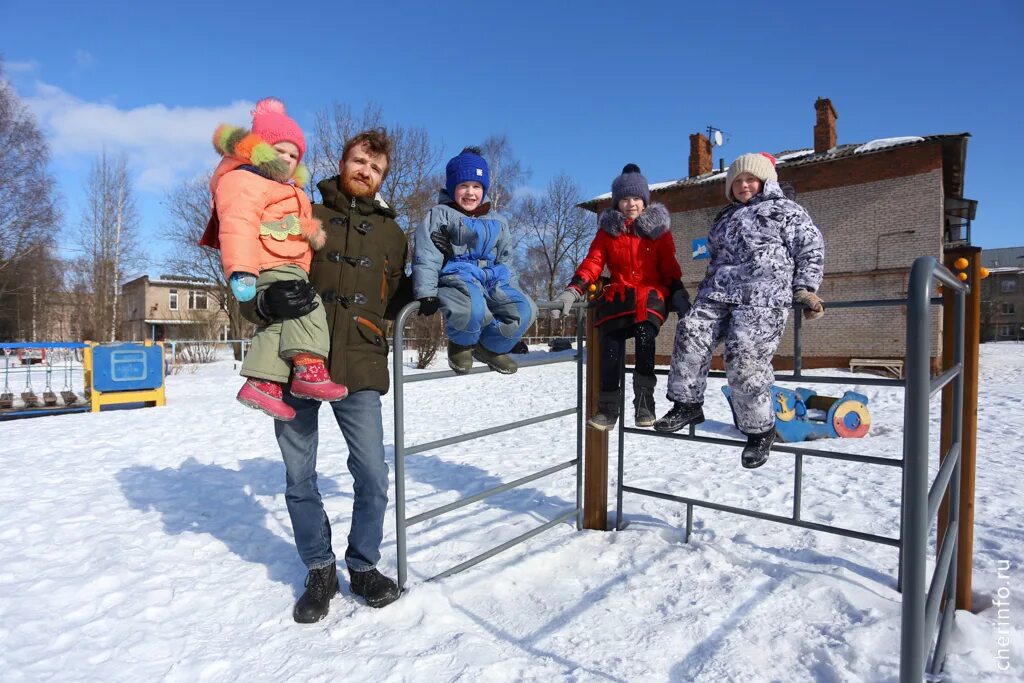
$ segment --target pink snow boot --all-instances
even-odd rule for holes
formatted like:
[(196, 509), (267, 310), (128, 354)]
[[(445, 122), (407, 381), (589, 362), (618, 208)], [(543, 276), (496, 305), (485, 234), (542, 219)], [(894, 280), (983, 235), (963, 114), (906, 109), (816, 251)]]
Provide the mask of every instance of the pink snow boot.
[(311, 354), (299, 354), (292, 358), (293, 368), (293, 375), (289, 393), (296, 397), (331, 402), (341, 400), (347, 397), (348, 391), (346, 386), (332, 382), (323, 360)]
[(284, 402), (282, 385), (271, 381), (253, 378), (249, 378), (237, 394), (237, 400), (246, 406), (260, 410), (278, 420), (289, 421), (295, 418), (295, 410)]

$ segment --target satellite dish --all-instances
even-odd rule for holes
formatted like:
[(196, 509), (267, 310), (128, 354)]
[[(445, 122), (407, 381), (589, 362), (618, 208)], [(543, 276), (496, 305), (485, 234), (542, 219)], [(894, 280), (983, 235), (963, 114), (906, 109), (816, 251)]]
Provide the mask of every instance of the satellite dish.
[(723, 145), (723, 138), (721, 130), (714, 130), (712, 137), (713, 145), (717, 147)]

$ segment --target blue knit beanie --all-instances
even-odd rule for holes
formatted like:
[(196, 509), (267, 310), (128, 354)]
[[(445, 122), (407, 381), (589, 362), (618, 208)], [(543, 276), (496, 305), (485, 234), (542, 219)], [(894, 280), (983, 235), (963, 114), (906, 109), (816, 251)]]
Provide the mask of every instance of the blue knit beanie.
[(619, 201), (627, 197), (638, 197), (643, 200), (645, 207), (650, 206), (650, 190), (646, 178), (642, 175), (639, 167), (634, 164), (627, 164), (623, 169), (622, 174), (616, 177), (612, 183), (612, 207), (617, 210)]
[(446, 190), (449, 196), (454, 199), (455, 189), (460, 183), (469, 182), (479, 182), (483, 188), (483, 196), (486, 196), (489, 186), (489, 170), (486, 161), (477, 153), (467, 147), (458, 155), (449, 160), (446, 166)]

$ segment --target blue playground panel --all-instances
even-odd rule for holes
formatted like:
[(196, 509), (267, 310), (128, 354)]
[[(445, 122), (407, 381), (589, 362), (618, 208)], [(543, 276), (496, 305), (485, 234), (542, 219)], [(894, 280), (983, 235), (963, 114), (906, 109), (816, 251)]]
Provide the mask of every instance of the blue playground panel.
[(93, 388), (99, 391), (108, 392), (146, 390), (159, 388), (163, 383), (162, 347), (156, 346), (147, 346), (127, 344), (97, 346), (93, 348)]
[[(771, 389), (773, 406), (776, 418), (775, 430), (780, 442), (794, 442), (820, 438), (862, 438), (869, 432), (871, 422), (867, 396), (853, 391), (846, 391), (841, 398), (821, 396), (811, 389), (801, 387), (793, 390), (773, 385)], [(731, 403), (731, 392), (728, 386), (723, 386), (722, 390)]]

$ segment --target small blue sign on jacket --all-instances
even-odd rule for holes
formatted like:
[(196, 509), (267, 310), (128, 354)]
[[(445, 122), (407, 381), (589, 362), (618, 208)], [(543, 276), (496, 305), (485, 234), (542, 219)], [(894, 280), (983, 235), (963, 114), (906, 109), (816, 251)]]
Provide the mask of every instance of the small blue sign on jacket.
[(710, 255), (708, 247), (708, 242), (707, 238), (698, 238), (693, 240), (692, 257), (694, 260), (709, 259)]

